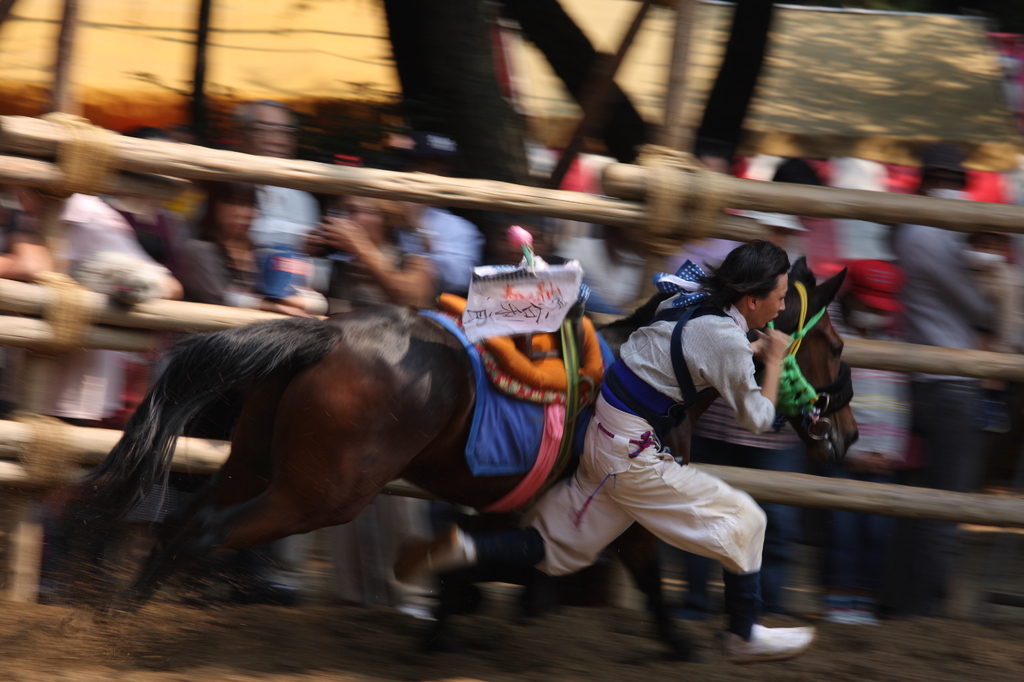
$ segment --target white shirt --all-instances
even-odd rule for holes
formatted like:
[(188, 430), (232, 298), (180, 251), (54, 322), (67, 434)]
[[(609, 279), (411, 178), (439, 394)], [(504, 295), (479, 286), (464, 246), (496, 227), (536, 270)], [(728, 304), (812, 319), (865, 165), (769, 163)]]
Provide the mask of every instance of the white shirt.
[[(762, 393), (754, 378), (753, 352), (747, 339), (745, 325), (737, 321), (743, 317), (732, 308), (728, 317), (708, 315), (687, 322), (681, 335), (683, 354), (696, 390), (714, 387), (735, 412), (737, 424), (754, 433), (763, 433), (773, 426), (776, 409)], [(671, 338), (676, 321), (662, 321), (641, 328), (633, 333), (621, 349), (621, 359), (638, 377), (663, 394), (677, 401), (684, 400), (676, 379), (671, 359)], [(661, 307), (666, 307), (674, 299), (668, 299)]]
[(440, 291), (465, 294), (469, 289), (473, 268), (481, 263), (485, 238), (473, 223), (444, 209), (426, 206), (421, 215), (421, 227), (426, 233), (428, 244), (429, 257), (437, 266)]
[(637, 254), (620, 252), (620, 263), (614, 263), (609, 257), (605, 240), (588, 237), (576, 237), (565, 240), (558, 249), (558, 255), (564, 258), (579, 260), (584, 272), (585, 282), (592, 290), (597, 300), (605, 305), (622, 310), (629, 308), (636, 300), (640, 293), (645, 269), (645, 260)]
[[(131, 355), (125, 352), (106, 350), (81, 350), (62, 355), (57, 360), (52, 371), (49, 397), (45, 413), (54, 416), (87, 420), (98, 420), (112, 416), (121, 408), (125, 377), (125, 362)], [(65, 226), (65, 240), (62, 256), (66, 258), (73, 273), (76, 265), (101, 252), (123, 253), (161, 268), (141, 247), (131, 226), (121, 214), (98, 197), (76, 193), (66, 201), (62, 215)]]
[(319, 206), (312, 194), (299, 190), (270, 186), (259, 186), (257, 190), (257, 200), (258, 212), (249, 229), (249, 237), (256, 246), (284, 245), (302, 251), (306, 235), (318, 224), (320, 215)]

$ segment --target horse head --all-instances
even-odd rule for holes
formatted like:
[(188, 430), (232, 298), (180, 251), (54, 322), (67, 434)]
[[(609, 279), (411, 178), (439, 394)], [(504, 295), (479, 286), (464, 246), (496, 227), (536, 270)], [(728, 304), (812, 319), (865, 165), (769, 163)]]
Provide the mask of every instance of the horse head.
[[(858, 438), (857, 424), (849, 405), (852, 392), (849, 367), (840, 362), (844, 343), (826, 313), (807, 331), (796, 354), (797, 363), (803, 375), (819, 395), (811, 413), (790, 418), (790, 422), (807, 446), (806, 455), (813, 461), (839, 462), (844, 458), (847, 450)], [(776, 320), (776, 329), (791, 334), (799, 329), (802, 305), (797, 283), (802, 284), (807, 294), (807, 304), (804, 314), (807, 321), (812, 321), (814, 315), (828, 307), (838, 293), (846, 274), (845, 269), (818, 286), (805, 258), (800, 257), (791, 269), (785, 309)]]

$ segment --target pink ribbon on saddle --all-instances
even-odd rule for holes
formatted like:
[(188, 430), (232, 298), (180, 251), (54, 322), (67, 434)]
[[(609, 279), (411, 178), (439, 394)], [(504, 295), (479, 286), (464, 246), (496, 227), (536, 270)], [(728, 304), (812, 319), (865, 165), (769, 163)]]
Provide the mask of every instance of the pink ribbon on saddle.
[(545, 418), (542, 439), (536, 460), (532, 468), (512, 491), (491, 505), (479, 510), (484, 513), (509, 513), (519, 510), (530, 501), (545, 482), (556, 460), (564, 428), (565, 412), (565, 404), (550, 403), (545, 406)]

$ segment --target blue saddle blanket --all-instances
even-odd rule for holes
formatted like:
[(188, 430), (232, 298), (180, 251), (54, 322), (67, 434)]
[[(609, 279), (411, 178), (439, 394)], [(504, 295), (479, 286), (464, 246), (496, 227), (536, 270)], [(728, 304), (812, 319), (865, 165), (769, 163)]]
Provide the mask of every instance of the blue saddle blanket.
[[(436, 321), (460, 340), (470, 357), (476, 386), (476, 401), (471, 428), (465, 451), (467, 464), (474, 476), (494, 476), (523, 475), (532, 469), (540, 447), (544, 424), (544, 405), (511, 397), (492, 386), (478, 351), (461, 330), (448, 316), (431, 311), (421, 311), (422, 314)], [(577, 428), (574, 437), (574, 454), (582, 453), (583, 437), (593, 409), (588, 407), (577, 419)]]

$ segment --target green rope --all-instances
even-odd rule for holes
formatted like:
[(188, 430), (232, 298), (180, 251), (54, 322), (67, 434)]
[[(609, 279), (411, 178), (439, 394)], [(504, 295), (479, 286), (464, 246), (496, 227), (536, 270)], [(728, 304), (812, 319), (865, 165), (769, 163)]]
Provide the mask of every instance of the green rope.
[[(797, 362), (795, 354), (788, 354), (783, 361), (778, 390), (777, 411), (788, 417), (795, 417), (801, 415), (817, 401), (817, 392), (804, 376)], [(794, 342), (804, 338), (808, 332), (825, 315), (826, 309), (822, 308), (819, 312), (810, 319), (801, 329), (797, 330), (790, 335)], [(769, 328), (774, 328), (774, 322), (769, 322)]]
[(794, 417), (803, 414), (805, 409), (813, 404), (817, 398), (817, 392), (803, 375), (794, 355), (787, 355), (783, 361), (779, 383), (777, 411), (788, 417)]

